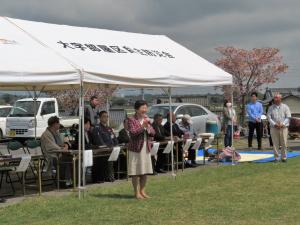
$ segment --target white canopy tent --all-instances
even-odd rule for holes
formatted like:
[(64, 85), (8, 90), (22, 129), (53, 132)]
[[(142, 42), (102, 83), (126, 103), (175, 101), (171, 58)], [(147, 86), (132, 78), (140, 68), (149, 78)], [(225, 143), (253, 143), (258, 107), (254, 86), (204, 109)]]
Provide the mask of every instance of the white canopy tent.
[(169, 87), (169, 95), (171, 104), (171, 87), (198, 86), (216, 86), (232, 84), (232, 76), (189, 50), (163, 35), (150, 35), (90, 28), (51, 24), (0, 17), (0, 87), (8, 89), (34, 89), (41, 87), (48, 89), (60, 89), (68, 85), (78, 85), (80, 89), (80, 117), (83, 124), (83, 86), (92, 86), (101, 84), (143, 87)]

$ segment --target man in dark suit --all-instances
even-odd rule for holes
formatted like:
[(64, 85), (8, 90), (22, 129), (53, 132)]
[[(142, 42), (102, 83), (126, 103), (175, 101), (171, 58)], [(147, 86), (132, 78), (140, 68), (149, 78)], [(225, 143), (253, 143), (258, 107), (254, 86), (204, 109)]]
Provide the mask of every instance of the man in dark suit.
[[(180, 128), (178, 124), (176, 122), (176, 117), (174, 113), (172, 112), (171, 111), (172, 125), (172, 129), (174, 138), (175, 136), (181, 138), (184, 134), (184, 133)], [(170, 115), (170, 111), (167, 115), (167, 121), (164, 126), (165, 129), (168, 135), (169, 136), (170, 136), (171, 130)]]
[[(176, 117), (174, 113), (172, 111), (171, 114), (171, 124), (170, 121), (170, 111), (167, 115), (167, 121), (164, 125), (164, 127), (167, 133), (167, 136), (170, 136), (171, 130), (171, 126), (172, 128), (174, 139), (179, 138), (181, 138), (184, 134), (184, 133), (180, 128), (178, 124), (176, 122)], [(178, 147), (178, 161), (182, 161), (183, 151), (182, 145), (179, 144)]]
[[(152, 128), (153, 127), (155, 131), (154, 140), (158, 142), (165, 141), (165, 140), (168, 135), (168, 133), (162, 125), (163, 118), (161, 114), (158, 114), (154, 115), (154, 120), (152, 124)], [(163, 151), (166, 146), (166, 144), (162, 145), (160, 145), (160, 147), (157, 153), (157, 158), (156, 163), (155, 165), (155, 160), (154, 156), (152, 159), (153, 165), (154, 163), (153, 167), (157, 173), (166, 173), (163, 168), (166, 163), (166, 154), (163, 153)]]
[[(100, 122), (100, 124), (95, 126), (92, 132), (92, 137), (93, 145), (101, 146), (105, 145), (109, 147), (117, 146), (118, 142), (118, 141), (112, 129), (108, 125), (109, 117), (107, 112), (102, 110), (99, 114)], [(109, 162), (108, 160), (109, 156), (105, 157), (102, 157), (96, 158), (92, 169), (92, 178), (93, 182), (100, 182), (107, 181), (112, 182), (115, 180), (114, 175), (114, 171), (113, 162)]]

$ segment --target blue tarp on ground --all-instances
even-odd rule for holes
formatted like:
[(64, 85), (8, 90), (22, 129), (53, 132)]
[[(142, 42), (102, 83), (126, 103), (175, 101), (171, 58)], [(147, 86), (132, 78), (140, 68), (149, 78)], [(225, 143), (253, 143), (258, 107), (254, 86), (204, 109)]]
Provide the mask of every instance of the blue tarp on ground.
[[(241, 155), (246, 154), (271, 154), (270, 157), (258, 160), (254, 160), (250, 162), (260, 163), (263, 163), (270, 162), (274, 161), (273, 151), (262, 152), (244, 151), (239, 151), (237, 150)], [(287, 158), (291, 158), (300, 156), (300, 151), (295, 151), (291, 152), (287, 152)], [(197, 152), (197, 160), (199, 161), (203, 161), (203, 150), (199, 149)], [(212, 151), (215, 149), (211, 149)], [(201, 160), (198, 159), (202, 158), (201, 159)], [(225, 164), (227, 164), (226, 162)]]

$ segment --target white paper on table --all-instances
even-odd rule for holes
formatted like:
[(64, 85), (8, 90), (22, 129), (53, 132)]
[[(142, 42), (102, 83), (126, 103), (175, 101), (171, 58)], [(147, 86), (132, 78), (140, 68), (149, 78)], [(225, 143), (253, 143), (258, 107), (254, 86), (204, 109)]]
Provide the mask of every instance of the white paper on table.
[(173, 151), (174, 141), (168, 141), (168, 143), (166, 147), (163, 152), (165, 154), (169, 154), (171, 151), (172, 149)]
[(112, 152), (108, 160), (109, 161), (116, 161), (118, 159), (120, 151), (121, 148), (119, 147), (114, 147)]
[(16, 172), (25, 172), (27, 169), (31, 160), (31, 156), (29, 155), (23, 155), (21, 158), (21, 159), (20, 163), (16, 169)]
[(183, 148), (184, 153), (186, 150), (187, 152), (190, 147), (192, 142), (192, 139), (187, 139)]
[(84, 153), (84, 166), (87, 167), (93, 166), (93, 151), (91, 150), (85, 150)]
[(157, 155), (157, 154), (160, 144), (159, 142), (154, 142), (150, 152), (151, 152), (152, 157), (153, 156)]
[(192, 149), (198, 150), (202, 142), (202, 138), (197, 138), (196, 142), (192, 147)]

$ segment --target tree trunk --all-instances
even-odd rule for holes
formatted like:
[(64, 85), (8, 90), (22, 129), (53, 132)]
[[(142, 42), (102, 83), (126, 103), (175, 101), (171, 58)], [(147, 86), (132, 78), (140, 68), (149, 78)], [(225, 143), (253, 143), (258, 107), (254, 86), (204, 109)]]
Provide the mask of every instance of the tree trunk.
[(241, 115), (240, 119), (241, 117), (240, 121), (242, 126), (244, 126), (245, 118), (245, 95), (242, 95), (241, 106)]

